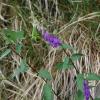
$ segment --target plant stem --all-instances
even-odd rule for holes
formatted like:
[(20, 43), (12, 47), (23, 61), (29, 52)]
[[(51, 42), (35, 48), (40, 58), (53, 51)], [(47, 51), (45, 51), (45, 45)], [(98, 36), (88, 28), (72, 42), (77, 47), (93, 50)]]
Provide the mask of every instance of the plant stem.
[[(75, 68), (77, 74), (81, 73), (79, 71), (74, 64), (74, 63), (70, 57), (70, 59), (71, 63), (72, 63), (74, 68)], [(62, 48), (64, 52), (66, 55), (67, 56), (69, 57), (69, 56), (65, 49), (63, 48)], [(91, 94), (90, 93), (90, 98), (93, 100), (93, 98)]]
[[(20, 55), (20, 54), (16, 52), (14, 48), (12, 46), (8, 46), (12, 51), (22, 59), (24, 58)], [(31, 66), (27, 61), (28, 66), (33, 70), (31, 71), (35, 71), (37, 74), (38, 76), (38, 72), (35, 68), (31, 67)], [(57, 100), (61, 100), (61, 99), (53, 89), (52, 90), (53, 92), (57, 98)], [(47, 84), (47, 82), (44, 78), (40, 77), (46, 82)]]
[[(77, 74), (79, 74), (79, 71), (74, 64), (74, 63), (70, 57), (70, 59), (71, 63), (72, 63), (74, 68), (75, 68)], [(67, 56), (69, 57), (69, 56), (65, 49), (63, 48), (62, 48), (64, 52), (66, 55)]]

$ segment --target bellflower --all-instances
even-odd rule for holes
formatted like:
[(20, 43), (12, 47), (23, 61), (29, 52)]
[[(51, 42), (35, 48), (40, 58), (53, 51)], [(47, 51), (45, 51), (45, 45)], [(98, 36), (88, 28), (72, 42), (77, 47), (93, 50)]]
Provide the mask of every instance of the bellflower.
[(56, 48), (57, 47), (61, 45), (61, 42), (59, 38), (52, 34), (49, 34), (47, 31), (43, 33), (43, 36), (44, 40), (48, 42), (51, 46)]
[(90, 92), (87, 80), (84, 80), (83, 84), (83, 88), (85, 99), (85, 100), (89, 100), (90, 96)]

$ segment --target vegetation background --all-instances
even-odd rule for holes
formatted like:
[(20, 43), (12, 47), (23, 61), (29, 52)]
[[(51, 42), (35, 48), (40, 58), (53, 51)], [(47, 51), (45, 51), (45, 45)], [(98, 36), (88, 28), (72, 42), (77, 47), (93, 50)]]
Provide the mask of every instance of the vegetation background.
[[(52, 87), (62, 100), (75, 100), (75, 94), (76, 88), (74, 80), (76, 76), (76, 72), (75, 69), (70, 69), (63, 71), (59, 72), (56, 68), (57, 63), (61, 62), (66, 55), (61, 48), (54, 48), (49, 45), (39, 36), (39, 38), (36, 36), (32, 36), (32, 32), (37, 32), (35, 26), (39, 30), (43, 28), (51, 33), (56, 35), (65, 43), (76, 49), (73, 53), (81, 53), (85, 55), (85, 56), (73, 63), (78, 67), (80, 73), (86, 72), (84, 73), (93, 72), (96, 74), (100, 75), (100, 0), (0, 0), (0, 100), (42, 100), (42, 92), (45, 81), (38, 76), (37, 73), (41, 68), (47, 69), (50, 74), (51, 74), (53, 78), (51, 81)], [(100, 97), (100, 94), (97, 95), (95, 88), (92, 88), (91, 91), (93, 97)], [(96, 86), (99, 81), (90, 81), (91, 86)], [(66, 49), (66, 52), (70, 55), (72, 54), (72, 50)], [(55, 94), (54, 96), (54, 100), (59, 100)], [(41, 35), (41, 33), (38, 34)]]

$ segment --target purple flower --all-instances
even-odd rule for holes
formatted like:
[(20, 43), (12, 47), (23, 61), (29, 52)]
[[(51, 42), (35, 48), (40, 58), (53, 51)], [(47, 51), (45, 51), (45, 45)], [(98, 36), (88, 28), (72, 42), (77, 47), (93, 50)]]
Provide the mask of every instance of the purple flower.
[(43, 33), (43, 37), (45, 41), (47, 41), (51, 46), (56, 48), (57, 47), (61, 45), (61, 40), (60, 42), (59, 38), (52, 34), (49, 34), (47, 31)]
[(85, 99), (85, 100), (89, 100), (90, 96), (90, 92), (87, 80), (84, 80), (83, 84), (83, 88)]

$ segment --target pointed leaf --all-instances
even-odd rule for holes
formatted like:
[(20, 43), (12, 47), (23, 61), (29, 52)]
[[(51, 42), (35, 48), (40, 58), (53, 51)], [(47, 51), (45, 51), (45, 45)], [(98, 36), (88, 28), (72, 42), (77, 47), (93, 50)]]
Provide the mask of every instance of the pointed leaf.
[(22, 73), (23, 73), (27, 71), (28, 69), (28, 65), (25, 60), (21, 60), (20, 66), (19, 66), (21, 74)]
[(78, 89), (82, 91), (83, 91), (83, 87), (84, 75), (82, 74), (78, 74), (76, 80)]
[(80, 59), (83, 55), (84, 54), (76, 53), (71, 56), (72, 61), (75, 61)]
[(32, 39), (35, 43), (36, 42), (40, 39), (40, 34), (36, 27), (33, 27), (32, 34)]
[(84, 96), (82, 91), (78, 90), (76, 96), (75, 95), (75, 100), (84, 100)]
[(88, 73), (86, 77), (87, 80), (95, 80), (99, 81), (100, 79), (100, 75), (96, 75), (95, 73)]
[(56, 67), (58, 70), (62, 70), (63, 68), (63, 62), (61, 62), (57, 64)]
[(62, 44), (62, 46), (61, 47), (65, 49), (69, 49), (75, 51), (75, 50), (76, 49), (71, 46), (67, 44)]
[(19, 41), (23, 39), (24, 39), (24, 33), (21, 31), (15, 31), (8, 29), (4, 29), (3, 31), (5, 34), (6, 39), (9, 43), (13, 43), (11, 42), (16, 43), (14, 42)]
[(73, 64), (70, 58), (69, 57), (65, 57), (63, 62), (58, 63), (57, 65), (57, 69), (60, 70), (64, 70), (68, 69), (73, 68)]
[(43, 88), (43, 100), (54, 100), (54, 98), (52, 88), (50, 84), (45, 84)]
[(13, 75), (12, 73), (12, 77), (13, 79), (16, 75), (18, 78), (21, 73), (25, 73), (28, 69), (28, 66), (25, 60), (21, 60), (20, 65), (19, 67), (15, 69)]
[(23, 45), (21, 44), (17, 44), (16, 47), (16, 52), (19, 53), (20, 53)]
[(6, 49), (6, 51), (5, 51), (1, 54), (0, 59), (1, 60), (8, 55), (11, 51), (10, 49)]
[(45, 69), (41, 69), (38, 73), (39, 76), (45, 79), (51, 80), (52, 78), (49, 72), (47, 72), (49, 71)]
[(69, 69), (73, 67), (73, 65), (70, 58), (68, 57), (67, 57), (64, 59), (63, 66), (64, 71), (65, 69)]

